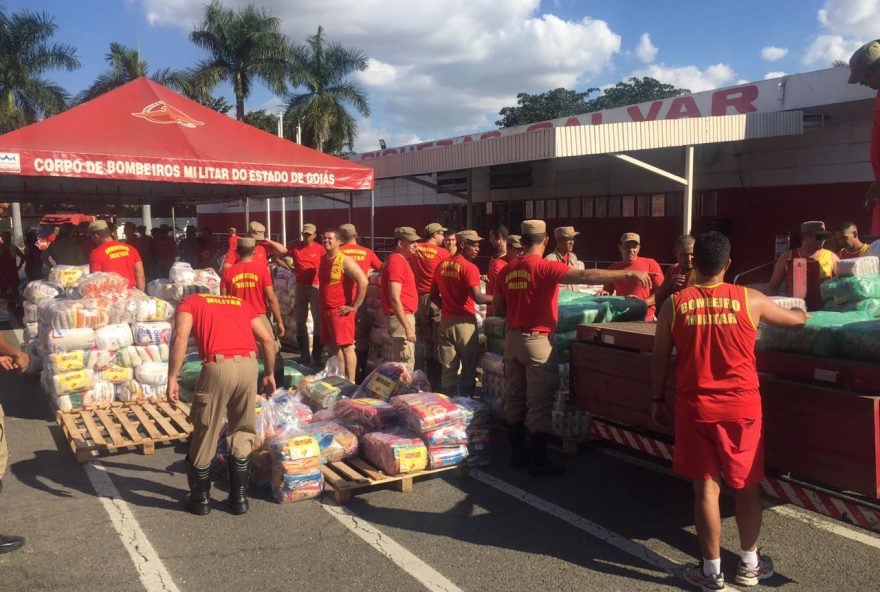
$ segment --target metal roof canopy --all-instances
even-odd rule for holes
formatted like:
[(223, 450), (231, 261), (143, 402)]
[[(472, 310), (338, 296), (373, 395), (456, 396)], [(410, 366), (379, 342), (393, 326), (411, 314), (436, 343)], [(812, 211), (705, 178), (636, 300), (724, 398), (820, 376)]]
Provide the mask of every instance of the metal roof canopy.
[[(368, 159), (360, 162), (375, 168), (375, 179), (403, 178), (468, 201), (468, 226), (472, 224), (472, 203), (470, 188), (467, 194), (447, 190), (419, 176), (440, 172), (554, 158), (607, 155), (640, 167), (681, 184), (685, 189), (685, 203), (683, 209), (683, 231), (686, 235), (691, 229), (692, 219), (694, 164), (694, 146), (698, 145), (804, 134), (803, 111), (795, 110), (679, 119), (572, 126), (538, 130), (476, 142), (467, 142), (438, 148)], [(633, 151), (685, 147), (684, 176), (670, 172), (623, 153)]]

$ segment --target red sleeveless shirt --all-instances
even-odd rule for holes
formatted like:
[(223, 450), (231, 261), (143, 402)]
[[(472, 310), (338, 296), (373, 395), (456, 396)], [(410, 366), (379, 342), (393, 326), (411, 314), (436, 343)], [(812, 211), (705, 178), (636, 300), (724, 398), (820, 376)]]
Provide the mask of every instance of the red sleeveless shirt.
[(326, 255), (320, 259), (318, 275), (319, 283), (319, 306), (321, 310), (335, 310), (342, 306), (350, 305), (353, 301), (353, 281), (344, 273), (343, 265), (346, 255), (341, 251), (335, 256), (329, 259)]

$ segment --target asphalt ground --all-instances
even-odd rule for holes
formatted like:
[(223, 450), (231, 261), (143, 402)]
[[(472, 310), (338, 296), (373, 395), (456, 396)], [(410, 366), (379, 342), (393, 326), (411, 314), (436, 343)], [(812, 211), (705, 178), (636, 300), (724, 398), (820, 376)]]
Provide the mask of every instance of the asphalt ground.
[[(594, 446), (564, 460), (569, 470), (564, 476), (540, 481), (506, 467), (506, 435), (494, 433), (495, 463), (469, 473), (452, 471), (419, 480), (408, 494), (386, 487), (359, 493), (342, 509), (328, 498), (278, 506), (266, 492), (253, 492), (250, 513), (236, 517), (223, 510), (224, 486), (213, 488), (214, 511), (202, 518), (183, 512), (185, 445), (158, 447), (154, 456), (122, 452), (86, 466), (76, 464), (36, 380), (0, 374), (0, 402), (5, 408), (11, 460), (0, 501), (0, 533), (25, 535), (28, 544), (19, 551), (0, 556), (0, 591), (109, 591), (214, 592), (242, 590), (488, 591), (661, 590), (695, 590), (673, 573), (696, 553), (689, 484), (671, 475), (663, 465), (608, 446)], [(760, 546), (775, 559), (778, 574), (755, 589), (804, 590), (873, 590), (880, 553), (880, 537), (791, 508), (784, 514), (766, 510)], [(723, 568), (732, 583), (738, 550), (731, 498), (724, 497)]]

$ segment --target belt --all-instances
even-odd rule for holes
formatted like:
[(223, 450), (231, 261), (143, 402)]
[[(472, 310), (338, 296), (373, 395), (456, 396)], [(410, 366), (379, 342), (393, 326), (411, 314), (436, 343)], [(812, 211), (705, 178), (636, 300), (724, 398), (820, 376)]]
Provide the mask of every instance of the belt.
[(552, 332), (544, 331), (528, 331), (520, 329), (514, 328), (508, 328), (508, 332), (514, 332), (519, 334), (523, 336), (533, 337), (538, 336), (545, 336), (549, 337)]
[(441, 312), (441, 320), (451, 322), (461, 322), (476, 323), (476, 316), (470, 314), (448, 315), (443, 315)]
[(232, 356), (226, 356), (222, 354), (210, 354), (205, 357), (203, 361), (203, 365), (214, 362), (232, 361), (237, 362), (248, 359), (256, 359), (256, 352), (249, 352), (249, 354), (245, 355), (236, 354)]

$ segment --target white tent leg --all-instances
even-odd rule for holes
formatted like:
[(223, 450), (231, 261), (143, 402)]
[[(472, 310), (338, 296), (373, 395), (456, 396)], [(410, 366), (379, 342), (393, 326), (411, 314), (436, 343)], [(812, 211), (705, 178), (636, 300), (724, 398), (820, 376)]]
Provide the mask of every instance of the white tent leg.
[(267, 238), (271, 239), (271, 198), (266, 198), (266, 209), (267, 217), (266, 230), (266, 234)]
[(13, 243), (21, 248), (24, 248), (23, 232), (21, 215), (20, 202), (12, 202), (12, 215), (13, 237)]
[(692, 232), (693, 218), (693, 195), (694, 173), (694, 146), (686, 146), (685, 171), (686, 183), (685, 188), (683, 210), (683, 234), (688, 234)]
[(151, 234), (152, 228), (152, 223), (151, 204), (142, 204), (142, 223), (146, 228), (146, 234)]
[(245, 219), (244, 228), (241, 235), (243, 235), (249, 232), (250, 214), (250, 210), (249, 197), (246, 197), (244, 207), (245, 205)]
[(375, 199), (374, 190), (371, 190), (370, 199), (370, 227), (371, 245), (371, 249), (375, 251), (376, 246), (375, 241)]
[(286, 197), (281, 196), (281, 213), (282, 235), (282, 243), (287, 246), (287, 239), (286, 216)]
[(176, 234), (177, 230), (176, 225), (176, 219), (175, 210), (174, 206), (172, 206), (171, 211), (172, 227), (172, 231), (171, 235), (172, 239), (176, 241)]
[(299, 194), (298, 198), (299, 206), (299, 227), (301, 232), (304, 222), (303, 200), (303, 196)]

